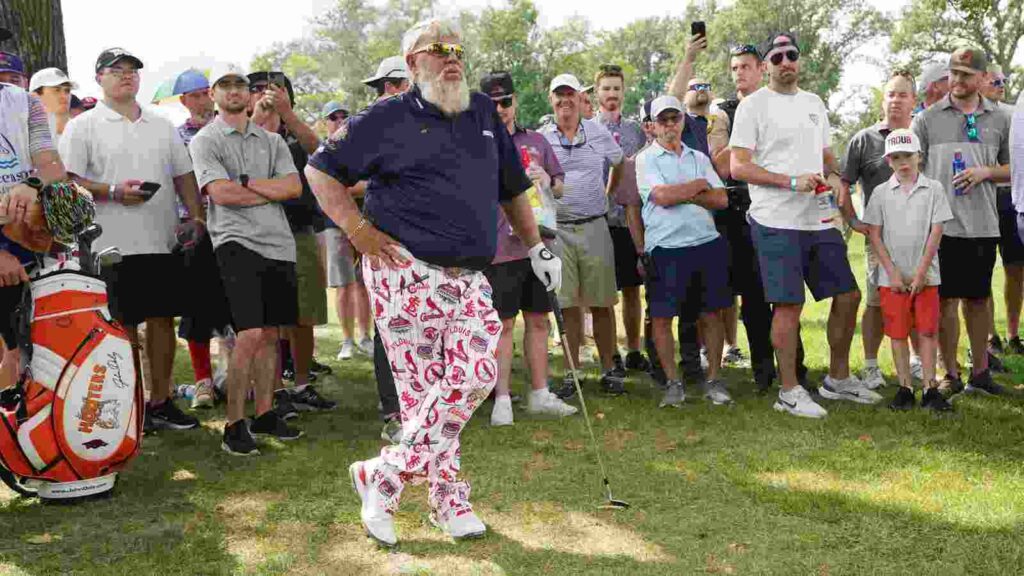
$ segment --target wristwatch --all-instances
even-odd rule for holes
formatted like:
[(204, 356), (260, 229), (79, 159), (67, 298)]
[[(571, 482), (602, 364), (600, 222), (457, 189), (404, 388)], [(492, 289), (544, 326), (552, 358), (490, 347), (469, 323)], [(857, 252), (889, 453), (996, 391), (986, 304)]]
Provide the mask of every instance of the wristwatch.
[(250, 177), (246, 174), (241, 174), (239, 177), (239, 181), (242, 187), (244, 188), (248, 188), (249, 178)]

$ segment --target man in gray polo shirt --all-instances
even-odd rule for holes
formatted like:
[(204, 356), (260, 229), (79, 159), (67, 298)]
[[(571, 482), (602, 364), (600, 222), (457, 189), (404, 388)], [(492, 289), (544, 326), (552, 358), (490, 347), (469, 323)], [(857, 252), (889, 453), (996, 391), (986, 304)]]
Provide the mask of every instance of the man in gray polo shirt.
[[(998, 394), (1002, 389), (990, 376), (987, 349), (989, 314), (987, 301), (991, 294), (992, 275), (1000, 232), (996, 201), (996, 183), (1009, 181), (1009, 153), (1010, 111), (981, 96), (980, 89), (986, 80), (987, 58), (981, 50), (967, 46), (953, 52), (949, 60), (949, 94), (915, 117), (912, 128), (921, 141), (922, 159), (925, 175), (942, 183), (946, 188), (954, 217), (945, 227), (939, 251), (940, 269), (945, 271), (940, 291), (942, 314), (940, 326), (940, 348), (947, 373), (940, 388), (952, 394), (963, 390), (956, 354), (959, 337), (958, 304), (961, 299), (965, 301), (965, 319), (973, 357), (972, 373), (967, 390)], [(967, 168), (954, 174), (953, 164), (959, 154)]]
[[(247, 118), (248, 78), (238, 66), (228, 65), (212, 71), (213, 96), (221, 114), (194, 137), (189, 147), (199, 184), (210, 197), (209, 228), (237, 336), (229, 369), (227, 419), (222, 448), (233, 455), (259, 454), (252, 434), (273, 436), (281, 440), (293, 440), (302, 433), (289, 427), (273, 409), (272, 396), (275, 382), (279, 328), (295, 325), (297, 316), (296, 244), (280, 202), (301, 195), (302, 186), (287, 145), (279, 135), (259, 128)], [(256, 417), (248, 426), (244, 417), (246, 391), (254, 380)]]
[[(859, 233), (865, 235), (865, 251), (867, 267), (865, 296), (866, 304), (862, 319), (862, 334), (865, 362), (861, 380), (869, 389), (875, 389), (886, 384), (878, 366), (877, 355), (883, 339), (881, 306), (876, 283), (878, 260), (867, 237), (868, 227), (858, 219), (850, 199), (851, 187), (858, 183), (863, 194), (863, 205), (866, 210), (872, 193), (876, 187), (889, 179), (893, 173), (884, 157), (886, 136), (893, 130), (910, 128), (915, 99), (914, 80), (908, 73), (896, 71), (891, 75), (883, 90), (882, 109), (884, 117), (882, 121), (858, 132), (850, 141), (842, 169), (839, 202), (843, 215), (852, 228)], [(920, 370), (920, 359), (916, 363)]]

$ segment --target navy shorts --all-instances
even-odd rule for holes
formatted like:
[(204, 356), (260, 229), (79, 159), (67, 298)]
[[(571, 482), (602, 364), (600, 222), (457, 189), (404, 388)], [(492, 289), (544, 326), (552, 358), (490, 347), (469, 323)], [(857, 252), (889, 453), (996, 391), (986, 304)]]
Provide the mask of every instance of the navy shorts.
[(816, 301), (857, 290), (857, 285), (847, 255), (847, 248), (841, 233), (835, 228), (819, 231), (791, 230), (765, 227), (750, 218), (752, 239), (758, 255), (766, 301), (783, 304), (803, 304), (805, 300), (804, 283), (809, 288)]
[(696, 321), (701, 314), (729, 307), (733, 302), (733, 295), (728, 276), (728, 250), (726, 240), (720, 236), (714, 240), (695, 246), (683, 248), (657, 248), (652, 251), (651, 258), (655, 272), (649, 279), (647, 292), (650, 315), (657, 318), (669, 318), (679, 315), (681, 321)]

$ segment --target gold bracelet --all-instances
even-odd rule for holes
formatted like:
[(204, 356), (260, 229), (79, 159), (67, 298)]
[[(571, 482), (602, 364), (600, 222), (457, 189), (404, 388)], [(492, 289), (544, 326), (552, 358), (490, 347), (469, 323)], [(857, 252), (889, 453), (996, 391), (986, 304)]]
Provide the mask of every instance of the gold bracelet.
[(365, 217), (361, 217), (361, 218), (354, 230), (350, 233), (348, 235), (350, 239), (354, 239), (366, 226), (368, 222)]

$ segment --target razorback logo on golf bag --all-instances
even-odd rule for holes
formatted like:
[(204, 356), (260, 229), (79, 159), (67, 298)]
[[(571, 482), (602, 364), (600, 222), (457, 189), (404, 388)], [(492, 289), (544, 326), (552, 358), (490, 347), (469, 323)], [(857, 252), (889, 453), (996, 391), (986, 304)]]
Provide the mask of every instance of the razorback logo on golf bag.
[(105, 284), (101, 280), (73, 271), (66, 270), (43, 276), (31, 284), (31, 361), (24, 374), (19, 402), (0, 407), (0, 463), (12, 473), (23, 478), (42, 480), (51, 497), (70, 497), (105, 491), (113, 486), (113, 474), (123, 468), (139, 451), (142, 420), (143, 392), (137, 376), (130, 343), (123, 328), (109, 319)]

